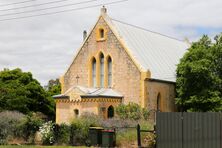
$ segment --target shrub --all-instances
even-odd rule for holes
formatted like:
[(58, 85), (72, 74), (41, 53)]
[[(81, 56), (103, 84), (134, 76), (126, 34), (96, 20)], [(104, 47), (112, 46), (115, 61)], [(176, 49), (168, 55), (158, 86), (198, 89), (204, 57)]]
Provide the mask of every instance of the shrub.
[(56, 125), (55, 128), (55, 133), (54, 131), (55, 135), (55, 139), (57, 143), (57, 144), (62, 145), (68, 145), (70, 141), (70, 132), (71, 134), (70, 130), (70, 126), (64, 123), (63, 123), (59, 125)]
[(21, 136), (26, 139), (28, 140), (26, 141), (33, 143), (34, 141), (34, 137), (36, 132), (39, 130), (40, 126), (42, 126), (43, 122), (43, 121), (37, 114), (33, 113), (31, 114), (26, 116), (20, 124), (19, 127), (22, 131), (22, 135)]
[(83, 145), (87, 144), (88, 139), (88, 135), (89, 127), (94, 126), (100, 126), (99, 120), (100, 121), (99, 117), (93, 114), (88, 113), (84, 113), (81, 117), (74, 119), (72, 123), (71, 124), (71, 141), (72, 145)]
[(0, 145), (3, 144), (7, 144), (7, 142), (10, 138), (11, 139), (17, 135), (20, 135), (21, 132), (19, 128), (18, 127), (18, 126), (21, 122), (22, 120), (25, 116), (21, 113), (14, 111), (4, 111), (0, 113)]
[(143, 108), (142, 111), (143, 118), (144, 120), (148, 120), (150, 115), (149, 110), (145, 108)]
[(118, 105), (116, 108), (116, 114), (117, 114), (119, 118), (124, 119), (140, 120), (143, 119), (148, 120), (150, 115), (148, 109), (144, 108), (141, 108), (140, 105), (139, 105), (135, 103), (130, 102), (130, 103), (126, 105), (122, 104)]
[(48, 121), (50, 122), (46, 122), (41, 126), (39, 130), (41, 135), (43, 144), (46, 145), (51, 145), (55, 142), (54, 135), (54, 131), (53, 133), (54, 129), (54, 125), (52, 121)]
[(86, 122), (91, 126), (100, 126), (100, 122), (102, 121), (102, 118), (99, 116), (92, 113), (86, 112), (82, 113), (82, 114), (80, 118), (81, 120), (85, 120), (85, 122)]
[(128, 118), (127, 107), (126, 105), (122, 104), (121, 104), (117, 106), (116, 109), (116, 114), (122, 119), (127, 119)]
[(142, 118), (141, 108), (138, 104), (134, 103), (129, 103), (126, 108), (127, 108), (128, 118), (131, 119), (138, 120)]
[(141, 133), (141, 141), (143, 146), (149, 148), (154, 148), (155, 146), (156, 141), (155, 140), (155, 134), (151, 133)]
[(126, 105), (122, 104), (121, 103), (118, 107), (117, 105), (116, 111), (116, 114), (122, 119), (130, 119), (137, 120), (142, 119), (142, 109), (138, 104), (130, 102), (130, 103)]

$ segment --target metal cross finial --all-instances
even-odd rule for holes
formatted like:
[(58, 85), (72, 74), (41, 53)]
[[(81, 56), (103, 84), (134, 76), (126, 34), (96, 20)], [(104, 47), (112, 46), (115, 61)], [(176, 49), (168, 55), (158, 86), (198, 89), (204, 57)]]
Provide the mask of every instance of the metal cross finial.
[(76, 79), (77, 81), (77, 85), (78, 83), (78, 79), (80, 78), (77, 73)]

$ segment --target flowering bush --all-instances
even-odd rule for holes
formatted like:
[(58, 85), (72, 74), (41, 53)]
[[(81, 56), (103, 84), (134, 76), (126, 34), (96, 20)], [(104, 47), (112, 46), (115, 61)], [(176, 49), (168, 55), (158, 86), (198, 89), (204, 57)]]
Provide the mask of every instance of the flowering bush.
[(43, 144), (48, 145), (52, 145), (54, 142), (55, 141), (53, 129), (54, 129), (54, 123), (51, 121), (44, 123), (40, 128), (39, 130), (40, 132)]

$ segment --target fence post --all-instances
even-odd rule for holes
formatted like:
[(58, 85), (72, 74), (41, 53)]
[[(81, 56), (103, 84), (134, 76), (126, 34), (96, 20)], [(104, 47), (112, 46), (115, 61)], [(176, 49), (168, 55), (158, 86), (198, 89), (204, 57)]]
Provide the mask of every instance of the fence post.
[(141, 140), (140, 129), (140, 125), (138, 123), (137, 128), (137, 136), (138, 148), (142, 147), (141, 146)]

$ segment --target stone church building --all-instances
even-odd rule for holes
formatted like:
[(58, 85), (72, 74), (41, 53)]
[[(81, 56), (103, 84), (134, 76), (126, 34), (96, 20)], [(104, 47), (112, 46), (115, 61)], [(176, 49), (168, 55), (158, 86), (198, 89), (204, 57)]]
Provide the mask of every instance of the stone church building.
[(154, 32), (113, 19), (108, 16), (106, 8), (102, 7), (98, 20), (88, 35), (84, 31), (84, 41), (74, 58), (74, 59), (66, 72), (60, 79), (61, 85), (62, 87), (61, 94), (54, 96), (56, 103), (56, 122), (59, 123), (68, 122), (86, 112), (94, 113), (104, 118), (114, 117), (115, 113), (115, 107), (121, 103), (126, 104), (130, 102), (136, 103), (150, 110), (159, 110), (165, 112), (175, 111), (175, 94), (176, 66), (181, 58), (189, 47), (188, 43)]

